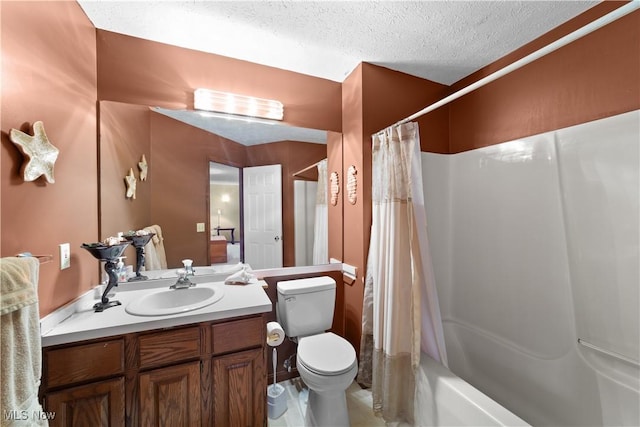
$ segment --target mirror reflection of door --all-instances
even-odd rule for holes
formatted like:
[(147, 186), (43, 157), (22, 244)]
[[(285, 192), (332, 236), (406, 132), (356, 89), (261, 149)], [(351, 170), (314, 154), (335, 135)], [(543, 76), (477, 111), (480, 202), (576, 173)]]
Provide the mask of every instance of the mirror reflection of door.
[(283, 264), (282, 219), (282, 166), (278, 164), (265, 166), (249, 167), (243, 168), (243, 198), (244, 220), (244, 236), (245, 262), (251, 265), (252, 269), (281, 268)]
[(210, 242), (209, 255), (211, 264), (219, 264), (236, 263), (242, 261), (242, 233), (240, 169), (235, 167), (209, 161), (210, 201), (210, 228)]

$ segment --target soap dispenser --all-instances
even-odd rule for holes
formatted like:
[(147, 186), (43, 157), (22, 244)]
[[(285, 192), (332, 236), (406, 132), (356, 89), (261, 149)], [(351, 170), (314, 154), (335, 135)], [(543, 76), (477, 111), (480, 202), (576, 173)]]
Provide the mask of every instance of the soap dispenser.
[(127, 280), (127, 272), (123, 259), (127, 257), (118, 257), (118, 262), (116, 266), (116, 274), (118, 278), (118, 282), (126, 282)]

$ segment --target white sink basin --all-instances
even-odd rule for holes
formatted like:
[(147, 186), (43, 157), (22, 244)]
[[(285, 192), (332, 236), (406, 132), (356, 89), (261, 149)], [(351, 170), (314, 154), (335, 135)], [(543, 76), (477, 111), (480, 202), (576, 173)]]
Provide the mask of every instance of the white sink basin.
[(220, 300), (224, 295), (224, 289), (216, 284), (212, 286), (202, 287), (197, 286), (184, 289), (172, 289), (155, 292), (146, 295), (128, 304), (125, 308), (126, 312), (133, 315), (144, 316), (160, 316), (181, 313), (202, 308), (212, 304)]

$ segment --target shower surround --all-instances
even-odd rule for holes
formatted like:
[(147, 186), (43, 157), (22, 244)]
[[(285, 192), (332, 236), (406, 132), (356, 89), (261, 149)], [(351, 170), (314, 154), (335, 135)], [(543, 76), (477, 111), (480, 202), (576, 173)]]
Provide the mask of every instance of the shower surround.
[(640, 111), (632, 112), (454, 155), (422, 153), (424, 189), (430, 242), (451, 370), (533, 425), (595, 425), (640, 426), (639, 360), (639, 206), (640, 192), (639, 155)]

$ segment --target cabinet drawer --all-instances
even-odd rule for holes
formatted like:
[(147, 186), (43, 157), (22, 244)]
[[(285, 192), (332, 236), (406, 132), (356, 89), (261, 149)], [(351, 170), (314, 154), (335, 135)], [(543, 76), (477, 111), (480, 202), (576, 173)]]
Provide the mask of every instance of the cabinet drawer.
[(198, 327), (192, 327), (183, 329), (164, 331), (141, 336), (138, 338), (139, 358), (139, 367), (143, 368), (171, 363), (199, 357), (201, 353), (201, 346), (200, 331)]
[(265, 339), (264, 332), (265, 327), (263, 323), (262, 316), (217, 324), (212, 325), (212, 354), (219, 354), (258, 346), (262, 345)]
[(51, 388), (83, 381), (117, 375), (124, 373), (124, 339), (118, 339), (51, 350), (46, 350), (45, 355), (47, 388)]

